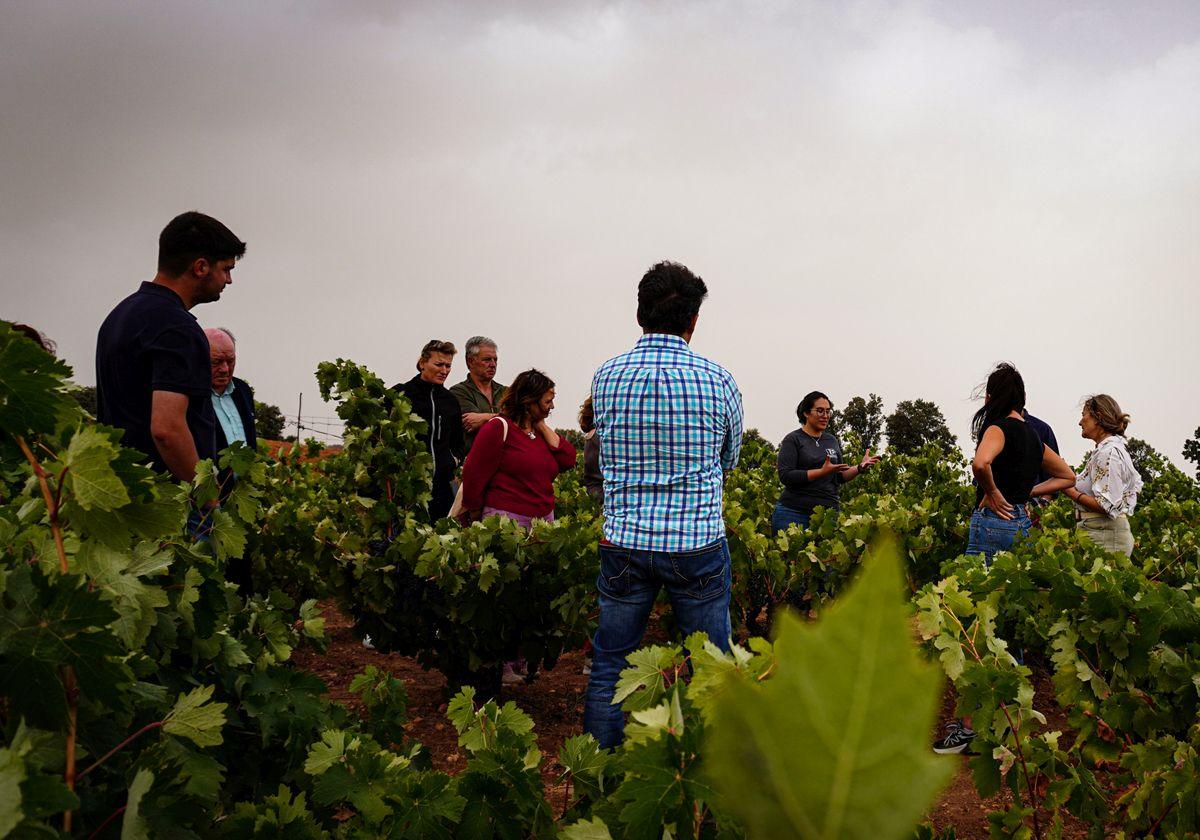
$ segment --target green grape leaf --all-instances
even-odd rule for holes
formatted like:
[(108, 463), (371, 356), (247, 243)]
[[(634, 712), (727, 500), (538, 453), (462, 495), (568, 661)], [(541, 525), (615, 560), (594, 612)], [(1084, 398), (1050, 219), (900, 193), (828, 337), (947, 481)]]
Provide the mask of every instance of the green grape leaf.
[(857, 581), (812, 625), (789, 614), (781, 615), (775, 651), (779, 666), (771, 679), (757, 686), (736, 678), (718, 702), (705, 758), (727, 805), (744, 821), (751, 837), (906, 838), (954, 769), (954, 764), (936, 759), (927, 742), (939, 698), (939, 675), (917, 656), (904, 601), (900, 596), (901, 562), (894, 544), (881, 541), (868, 553)]
[(489, 553), (484, 555), (480, 562), (478, 585), (480, 590), (486, 593), (494, 584), (498, 578), (500, 573), (500, 567), (497, 559), (493, 554)]
[(218, 509), (212, 509), (211, 514), (213, 524), (211, 534), (212, 541), (218, 558), (222, 560), (241, 557), (245, 553), (247, 540), (244, 526), (234, 520), (228, 512)]
[(299, 613), (304, 635), (309, 638), (316, 639), (323, 639), (325, 630), (325, 619), (320, 608), (317, 604), (316, 599), (309, 599), (302, 603)]
[(261, 803), (239, 803), (225, 825), (223, 836), (242, 838), (286, 837), (290, 840), (317, 840), (328, 836), (319, 826), (306, 804), (306, 796), (303, 792), (293, 795), (286, 785), (280, 784), (277, 794), (263, 798)]
[(601, 819), (597, 818), (592, 820), (581, 820), (563, 829), (558, 836), (562, 840), (612, 840), (612, 836), (606, 824)]
[(474, 703), (475, 689), (470, 686), (464, 686), (451, 700), (447, 706), (446, 716), (461, 734), (474, 724), (476, 716), (476, 711)]
[(128, 648), (135, 649), (140, 648), (157, 618), (156, 610), (168, 606), (169, 598), (164, 590), (140, 580), (140, 576), (160, 573), (170, 565), (172, 557), (169, 552), (155, 552), (152, 544), (140, 544), (135, 552), (119, 551), (97, 542), (84, 543), (75, 557), (74, 563), (113, 604), (119, 616), (113, 626), (118, 635)]
[(563, 742), (558, 755), (559, 761), (565, 771), (574, 775), (600, 775), (608, 767), (612, 760), (612, 754), (602, 748), (590, 733), (571, 737)]
[(21, 435), (52, 432), (60, 412), (65, 405), (73, 404), (73, 399), (64, 392), (65, 379), (71, 375), (71, 368), (48, 353), (31, 340), (12, 329), (10, 324), (0, 321), (0, 430), (6, 434)]
[(199, 602), (200, 596), (199, 589), (204, 580), (202, 574), (195, 567), (188, 567), (185, 572), (183, 586), (176, 605), (176, 609), (188, 630), (195, 630), (195, 605)]
[(223, 740), (221, 730), (225, 723), (226, 703), (209, 703), (215, 687), (210, 685), (198, 687), (185, 695), (181, 694), (174, 707), (164, 720), (163, 732), (178, 737), (186, 738), (201, 747), (220, 745)]
[(38, 774), (29, 777), (21, 784), (22, 806), (27, 819), (44, 819), (68, 810), (74, 810), (80, 807), (80, 799), (67, 788), (61, 777), (57, 775)]
[(688, 699), (698, 707), (705, 721), (710, 722), (717, 698), (728, 684), (729, 675), (735, 671), (743, 671), (748, 678), (757, 679), (775, 663), (772, 649), (769, 643), (761, 639), (751, 640), (751, 644), (758, 647), (757, 654), (734, 643), (728, 653), (721, 650), (702, 633), (694, 633), (686, 641), (694, 671), (687, 693)]
[(305, 772), (312, 776), (319, 776), (331, 767), (344, 760), (347, 749), (355, 747), (358, 741), (354, 740), (347, 746), (346, 733), (340, 730), (328, 730), (321, 733), (321, 742), (310, 745), (308, 756), (304, 765)]
[(659, 703), (666, 691), (668, 684), (667, 675), (674, 672), (680, 661), (683, 650), (679, 647), (655, 646), (639, 649), (627, 657), (628, 667), (621, 671), (613, 698), (613, 704), (621, 704), (626, 711), (636, 711), (648, 709)]
[(138, 770), (128, 790), (126, 806), (122, 819), (121, 840), (150, 840), (150, 830), (147, 822), (140, 812), (141, 801), (153, 785), (155, 778), (154, 773), (146, 768)]
[(666, 820), (689, 800), (714, 801), (717, 793), (681, 770), (673, 747), (674, 739), (661, 737), (642, 741), (631, 742), (624, 754), (624, 770), (628, 774), (615, 795), (626, 802), (620, 813), (620, 817), (627, 827), (627, 836), (635, 838), (655, 838), (661, 836)]
[(24, 760), (15, 750), (0, 747), (0, 838), (8, 835), (24, 818), (22, 803), (22, 783), (26, 777), (26, 770)]
[(99, 427), (84, 425), (73, 435), (64, 458), (64, 464), (68, 469), (66, 481), (72, 496), (78, 505), (85, 510), (112, 511), (130, 503), (130, 497), (124, 484), (112, 465), (118, 454), (118, 448)]
[(429, 771), (420, 773), (413, 772), (404, 776), (403, 797), (398, 797), (395, 818), (396, 824), (407, 826), (409, 831), (405, 836), (417, 838), (434, 837), (451, 837), (446, 825), (458, 824), (468, 800), (458, 794), (455, 780), (443, 773)]
[(32, 721), (53, 728), (66, 722), (65, 688), (62, 682), (62, 666), (74, 667), (80, 689), (87, 697), (116, 709), (126, 708), (125, 689), (133, 682), (129, 668), (116, 658), (124, 654), (124, 647), (108, 627), (118, 617), (99, 591), (89, 591), (80, 576), (55, 574), (52, 579), (34, 567), (22, 565), (9, 572), (0, 605), (0, 694), (9, 697), (15, 711)]
[(685, 734), (685, 723), (677, 683), (676, 688), (672, 691), (670, 700), (665, 700), (659, 705), (647, 710), (632, 712), (630, 722), (626, 729), (626, 734), (629, 740), (636, 741), (657, 737), (663, 733), (681, 737)]

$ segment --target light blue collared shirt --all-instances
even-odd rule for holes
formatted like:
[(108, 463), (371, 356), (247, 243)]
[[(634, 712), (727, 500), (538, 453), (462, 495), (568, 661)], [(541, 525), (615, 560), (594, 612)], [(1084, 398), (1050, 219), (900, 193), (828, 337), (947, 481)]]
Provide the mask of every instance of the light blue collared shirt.
[(600, 439), (600, 464), (604, 482), (605, 536), (622, 548), (667, 552), (692, 551), (726, 536), (722, 515), (723, 471), (732, 469), (738, 461), (743, 433), (742, 397), (730, 372), (692, 351), (682, 337), (662, 334), (643, 335), (632, 350), (603, 364), (593, 378), (592, 391), (596, 433)]
[(232, 396), (236, 386), (235, 382), (231, 380), (223, 393), (219, 394), (214, 391), (212, 401), (215, 413), (227, 440), (230, 445), (237, 441), (247, 443), (244, 425)]

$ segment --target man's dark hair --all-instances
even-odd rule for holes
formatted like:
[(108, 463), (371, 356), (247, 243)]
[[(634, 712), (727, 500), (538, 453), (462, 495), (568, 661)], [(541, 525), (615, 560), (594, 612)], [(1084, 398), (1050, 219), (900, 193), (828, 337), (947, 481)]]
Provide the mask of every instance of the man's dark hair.
[(818, 399), (824, 399), (832, 405), (832, 402), (825, 393), (818, 391), (813, 391), (805, 395), (797, 407), (796, 412), (799, 421), (803, 424), (807, 421), (806, 415), (812, 411)]
[(689, 330), (708, 292), (705, 282), (681, 264), (664, 260), (650, 268), (639, 283), (637, 321), (648, 332), (669, 334), (681, 336)]
[(178, 277), (184, 273), (196, 259), (203, 258), (212, 262), (242, 258), (246, 249), (246, 243), (242, 242), (221, 222), (207, 215), (194, 211), (190, 211), (173, 218), (160, 234), (159, 243), (158, 270), (167, 276)]

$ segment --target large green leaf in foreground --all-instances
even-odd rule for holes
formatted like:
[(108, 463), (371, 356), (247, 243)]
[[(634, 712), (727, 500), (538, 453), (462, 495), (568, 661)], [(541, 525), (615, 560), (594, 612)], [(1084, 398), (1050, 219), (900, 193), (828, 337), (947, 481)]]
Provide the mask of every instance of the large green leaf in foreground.
[(735, 680), (718, 702), (705, 761), (730, 807), (743, 820), (752, 837), (865, 838), (876, 840), (906, 837), (954, 769), (954, 762), (936, 758), (928, 744), (941, 685), (938, 673), (918, 658), (901, 593), (901, 565), (894, 545), (881, 542), (864, 559), (864, 568), (855, 584), (814, 624), (806, 624), (791, 615), (781, 616), (777, 643), (778, 671), (760, 687)]

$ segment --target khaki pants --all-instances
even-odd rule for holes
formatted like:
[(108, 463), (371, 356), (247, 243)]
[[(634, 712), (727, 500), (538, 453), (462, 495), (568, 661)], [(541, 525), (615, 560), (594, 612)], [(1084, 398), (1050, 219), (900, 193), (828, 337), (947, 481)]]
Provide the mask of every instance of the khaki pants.
[(1077, 519), (1076, 528), (1079, 533), (1109, 551), (1124, 553), (1127, 557), (1132, 555), (1134, 541), (1127, 517), (1122, 515), (1112, 518), (1102, 514), (1083, 514), (1083, 518)]

